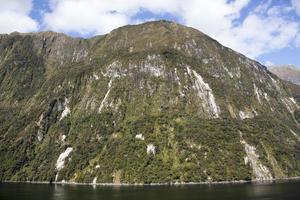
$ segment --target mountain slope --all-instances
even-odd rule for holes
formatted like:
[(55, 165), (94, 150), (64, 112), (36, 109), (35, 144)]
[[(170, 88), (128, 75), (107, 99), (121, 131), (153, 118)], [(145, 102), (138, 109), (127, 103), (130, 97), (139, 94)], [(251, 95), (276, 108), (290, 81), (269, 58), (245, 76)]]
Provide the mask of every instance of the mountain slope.
[(47, 32), (32, 34), (0, 35), (0, 180), (29, 181), (60, 181), (106, 183), (194, 182), (207, 181), (265, 179), (300, 176), (300, 165), (299, 130), (296, 111), (299, 107), (292, 97), (289, 87), (260, 64), (223, 46), (197, 30), (166, 21), (158, 21), (139, 25), (122, 27), (113, 31), (109, 34), (88, 39), (72, 38), (62, 34)]

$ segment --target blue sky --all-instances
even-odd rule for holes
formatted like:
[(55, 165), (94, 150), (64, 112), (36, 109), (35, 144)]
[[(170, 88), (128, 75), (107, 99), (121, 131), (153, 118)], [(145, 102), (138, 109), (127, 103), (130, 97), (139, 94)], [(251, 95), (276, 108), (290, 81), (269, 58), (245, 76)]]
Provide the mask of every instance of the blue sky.
[(264, 64), (293, 64), (300, 67), (300, 0), (184, 0), (109, 0), (0, 0), (0, 33), (9, 33), (14, 31), (25, 32), (31, 32), (49, 30), (66, 33), (73, 36), (88, 37), (95, 35), (108, 33), (113, 29), (128, 24), (136, 24), (148, 21), (163, 19), (174, 21), (196, 28), (209, 35), (223, 44), (250, 57), (258, 60)]

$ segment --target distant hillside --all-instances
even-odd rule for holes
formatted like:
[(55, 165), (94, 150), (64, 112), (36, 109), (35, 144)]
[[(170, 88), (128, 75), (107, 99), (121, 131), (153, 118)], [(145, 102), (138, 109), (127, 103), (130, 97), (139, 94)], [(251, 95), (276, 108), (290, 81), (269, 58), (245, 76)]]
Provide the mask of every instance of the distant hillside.
[(280, 66), (272, 66), (268, 68), (268, 69), (279, 77), (284, 80), (289, 81), (295, 84), (300, 85), (300, 68), (299, 70), (296, 66), (290, 65), (282, 65)]

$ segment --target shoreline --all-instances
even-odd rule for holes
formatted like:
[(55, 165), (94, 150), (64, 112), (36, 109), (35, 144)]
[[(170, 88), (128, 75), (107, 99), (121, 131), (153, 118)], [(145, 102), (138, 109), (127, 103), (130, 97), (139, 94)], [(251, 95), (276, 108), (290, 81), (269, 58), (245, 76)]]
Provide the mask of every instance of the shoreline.
[(200, 185), (220, 185), (239, 184), (254, 183), (261, 184), (270, 183), (274, 183), (283, 181), (284, 182), (295, 181), (300, 180), (300, 177), (291, 177), (287, 178), (279, 178), (264, 180), (248, 180), (250, 181), (245, 180), (231, 181), (227, 181), (197, 182), (178, 182), (158, 183), (122, 183), (118, 184), (112, 183), (91, 183), (71, 182), (58, 182), (38, 181), (0, 181), (0, 183), (13, 183), (34, 184), (40, 184), (59, 185), (76, 185), (97, 186), (108, 186), (112, 187), (115, 186), (119, 187), (124, 186), (128, 187), (131, 186), (179, 186)]

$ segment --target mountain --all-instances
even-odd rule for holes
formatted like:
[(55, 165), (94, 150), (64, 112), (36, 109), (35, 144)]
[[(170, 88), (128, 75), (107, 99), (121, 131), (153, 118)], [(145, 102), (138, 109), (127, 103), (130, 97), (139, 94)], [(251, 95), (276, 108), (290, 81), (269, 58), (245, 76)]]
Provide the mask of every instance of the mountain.
[(300, 71), (296, 66), (290, 65), (281, 65), (279, 66), (269, 66), (268, 69), (269, 70), (283, 80), (287, 82), (286, 83), (291, 90), (292, 95), (298, 103), (299, 101), (300, 103)]
[(292, 97), (290, 87), (259, 63), (223, 46), (211, 38), (197, 30), (167, 21), (158, 21), (135, 25), (125, 26), (112, 31), (108, 34), (87, 39), (70, 37), (60, 33), (48, 32), (22, 34), (16, 33), (0, 35), (0, 181), (33, 181), (101, 183), (155, 183), (251, 180), (266, 180), (300, 176), (300, 166), (299, 106)]
[(296, 67), (292, 65), (282, 65), (278, 66), (271, 66), (267, 68), (271, 71), (271, 72), (275, 74), (282, 79), (298, 85), (300, 85), (300, 70)]

